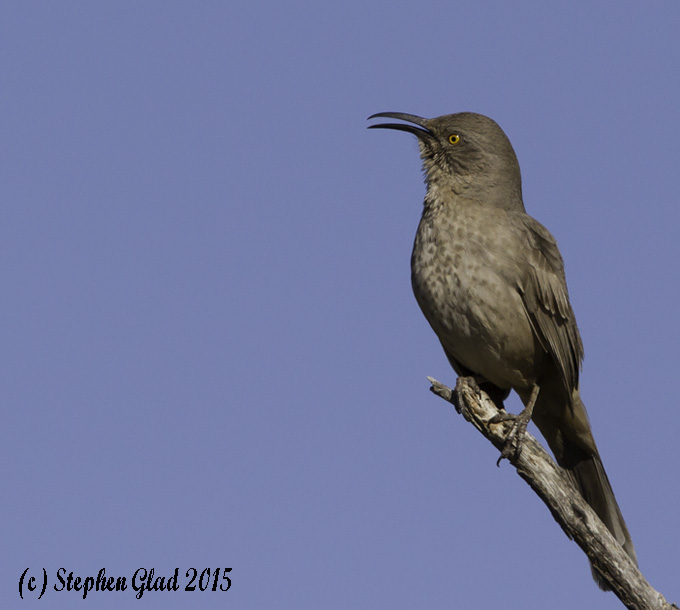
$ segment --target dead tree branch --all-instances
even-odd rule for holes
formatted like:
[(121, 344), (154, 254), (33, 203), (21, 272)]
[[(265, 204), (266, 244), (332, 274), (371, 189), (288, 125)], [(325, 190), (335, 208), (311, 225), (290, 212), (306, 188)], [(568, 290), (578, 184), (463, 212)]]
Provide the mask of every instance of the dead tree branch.
[[(534, 437), (527, 432), (519, 457), (509, 459), (517, 472), (543, 501), (568, 537), (576, 542), (607, 581), (616, 595), (629, 610), (670, 610), (679, 608), (674, 604), (668, 603), (662, 595), (651, 587), (647, 581), (567, 477)], [(500, 411), (484, 392), (480, 391), (473, 378), (459, 378), (454, 391), (434, 379), (428, 378), (432, 384), (431, 391), (454, 405), (457, 411), (500, 450), (511, 425), (510, 421), (494, 424), (488, 422)]]

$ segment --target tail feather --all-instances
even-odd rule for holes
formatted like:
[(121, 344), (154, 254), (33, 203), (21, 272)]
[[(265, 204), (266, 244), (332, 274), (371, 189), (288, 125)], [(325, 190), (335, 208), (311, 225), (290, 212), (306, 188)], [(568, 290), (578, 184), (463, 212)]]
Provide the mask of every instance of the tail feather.
[[(568, 470), (572, 475), (585, 501), (590, 505), (632, 560), (637, 564), (637, 558), (630, 534), (615, 497), (599, 455), (586, 458), (573, 465), (573, 469)], [(593, 576), (599, 587), (604, 590), (609, 590), (609, 587), (596, 570), (591, 566)]]
[[(594, 441), (584, 406), (577, 392), (573, 394), (573, 407), (562, 410), (559, 414), (554, 408), (544, 409), (535, 414), (534, 420), (550, 447), (558, 464), (570, 475), (586, 502), (590, 505), (632, 560), (637, 564), (636, 555), (630, 534), (617, 502)], [(604, 590), (610, 589), (597, 571), (591, 566), (594, 578), (599, 587)]]

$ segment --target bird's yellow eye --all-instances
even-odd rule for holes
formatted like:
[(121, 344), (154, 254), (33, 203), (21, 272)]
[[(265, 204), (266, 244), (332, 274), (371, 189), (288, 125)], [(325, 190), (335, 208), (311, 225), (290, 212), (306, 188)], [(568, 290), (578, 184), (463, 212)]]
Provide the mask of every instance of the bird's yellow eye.
[(451, 134), (448, 139), (450, 143), (450, 144), (455, 145), (459, 143), (461, 139), (459, 134)]

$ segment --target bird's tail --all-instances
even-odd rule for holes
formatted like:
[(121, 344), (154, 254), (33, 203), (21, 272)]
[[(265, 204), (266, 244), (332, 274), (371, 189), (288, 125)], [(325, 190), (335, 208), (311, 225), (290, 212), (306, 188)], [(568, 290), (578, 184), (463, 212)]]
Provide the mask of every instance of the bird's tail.
[[(637, 565), (637, 559), (632, 540), (600, 458), (590, 427), (586, 411), (577, 390), (573, 392), (573, 408), (562, 410), (558, 417), (534, 417), (535, 422), (546, 439), (558, 463), (570, 476), (580, 491), (585, 501), (590, 505), (625, 551)], [(598, 572), (591, 566), (594, 578), (599, 587), (609, 591), (609, 587)], [(537, 409), (539, 412), (557, 414), (549, 406), (547, 410)]]

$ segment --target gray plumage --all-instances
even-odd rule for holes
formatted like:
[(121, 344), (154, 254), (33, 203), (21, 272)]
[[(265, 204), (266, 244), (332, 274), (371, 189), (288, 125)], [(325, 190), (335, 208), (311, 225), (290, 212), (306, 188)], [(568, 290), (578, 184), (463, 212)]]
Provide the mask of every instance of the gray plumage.
[[(548, 443), (558, 463), (566, 470), (585, 498), (632, 559), (636, 561), (632, 542), (601, 461), (579, 393), (579, 372), (583, 356), (583, 346), (568, 295), (563, 262), (555, 240), (546, 228), (526, 213), (523, 202), (519, 164), (509, 139), (492, 118), (466, 112), (429, 119), (402, 113), (380, 113), (372, 116), (398, 119), (409, 123), (374, 124), (371, 128), (390, 128), (417, 135), (427, 187), (422, 216), (415, 240), (411, 263), (413, 289), (417, 302), (440, 341), (450, 363), (458, 375), (474, 375), (499, 407), (512, 388), (527, 406), (518, 419), (531, 417)], [(593, 575), (602, 589), (608, 587), (594, 570)]]

